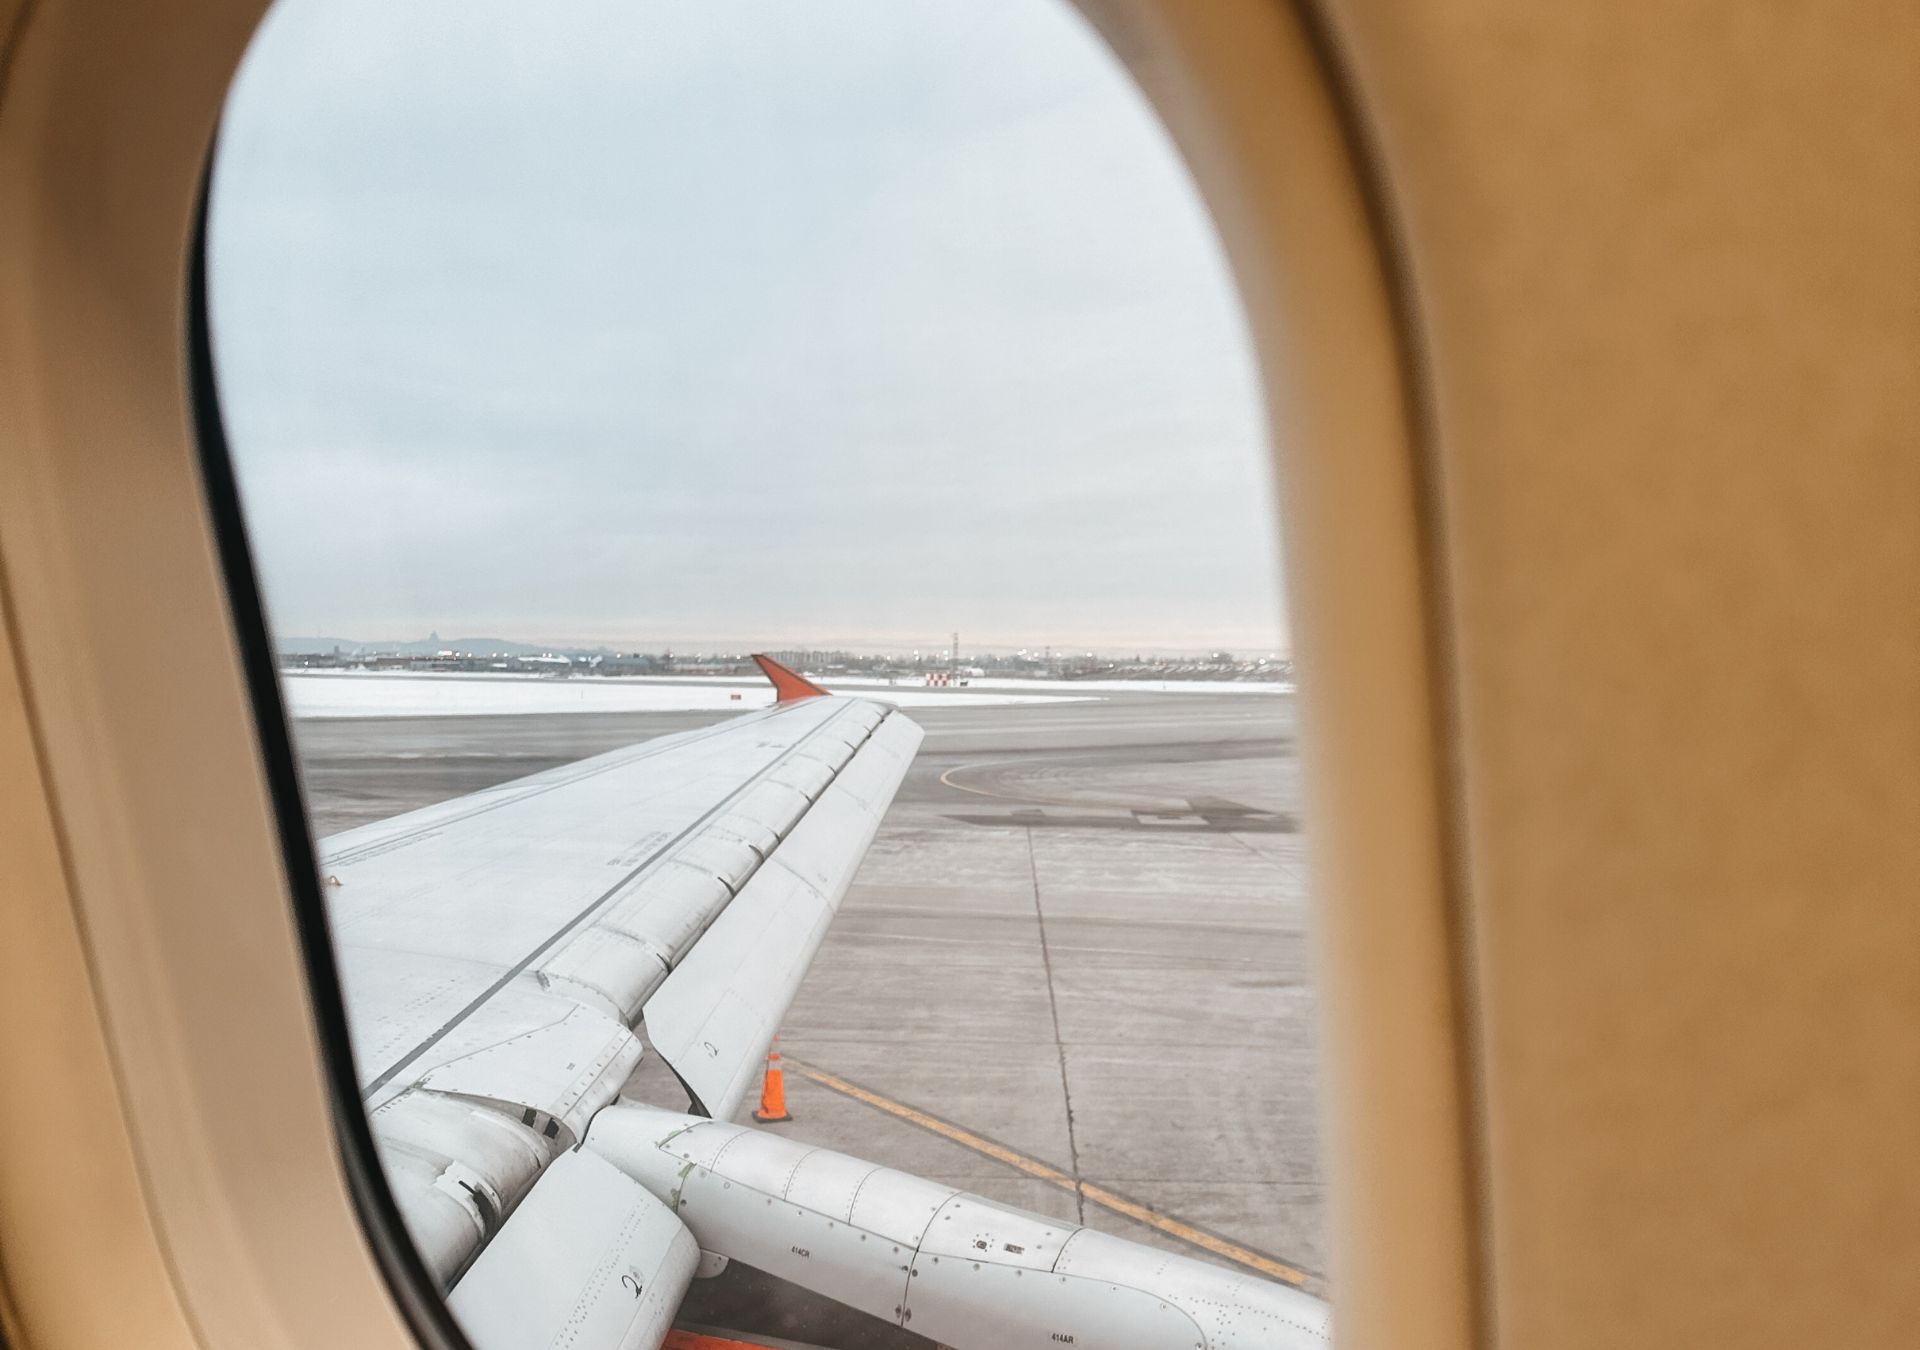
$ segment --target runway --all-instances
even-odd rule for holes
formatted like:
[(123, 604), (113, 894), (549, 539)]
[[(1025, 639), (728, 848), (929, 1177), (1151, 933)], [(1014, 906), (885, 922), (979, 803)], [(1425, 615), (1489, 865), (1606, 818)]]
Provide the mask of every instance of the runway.
[[(928, 736), (816, 960), (782, 1032), (792, 1124), (768, 1127), (1039, 1212), (1325, 1292), (1324, 1180), (1316, 1131), (1316, 1043), (1292, 697), (1277, 694), (1120, 693), (1090, 702), (912, 708)], [(312, 819), (322, 835), (648, 737), (716, 721), (711, 711), (303, 721), (295, 726)], [(692, 1320), (723, 1322), (759, 1300), (769, 1333), (852, 1344), (861, 1330), (829, 1327), (834, 1311), (742, 1271), (696, 1285)], [(645, 1066), (635, 1086), (666, 1105), (685, 1103), (669, 1072)], [(861, 1343), (909, 1344), (896, 1334)]]

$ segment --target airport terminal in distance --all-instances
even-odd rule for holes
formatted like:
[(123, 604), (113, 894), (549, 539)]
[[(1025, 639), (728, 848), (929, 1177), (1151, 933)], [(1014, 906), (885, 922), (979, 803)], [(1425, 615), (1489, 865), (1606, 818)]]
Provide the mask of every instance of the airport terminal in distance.
[[(1325, 1295), (1324, 1179), (1316, 1127), (1316, 1038), (1290, 669), (1268, 669), (1269, 679), (1151, 682), (1138, 678), (1024, 680), (968, 671), (965, 684), (913, 671), (848, 675), (847, 693), (899, 701), (927, 734), (781, 1030), (787, 1122), (763, 1127), (1017, 1206)], [(321, 837), (651, 737), (707, 725), (765, 700), (764, 684), (718, 676), (598, 681), (411, 673), (327, 671), (296, 655), (284, 677), (313, 829)], [(811, 1344), (892, 1346), (930, 1343), (737, 1264), (694, 1286), (683, 1321)], [(686, 1101), (670, 1070), (649, 1054), (632, 1089), (660, 1105)]]

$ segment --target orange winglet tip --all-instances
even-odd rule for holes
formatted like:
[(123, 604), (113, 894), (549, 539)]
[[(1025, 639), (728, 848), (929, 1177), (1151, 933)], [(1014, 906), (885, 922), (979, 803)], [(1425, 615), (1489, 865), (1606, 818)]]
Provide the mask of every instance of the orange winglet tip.
[(782, 704), (813, 697), (828, 696), (829, 692), (765, 654), (752, 654), (752, 659), (775, 687), (777, 704)]

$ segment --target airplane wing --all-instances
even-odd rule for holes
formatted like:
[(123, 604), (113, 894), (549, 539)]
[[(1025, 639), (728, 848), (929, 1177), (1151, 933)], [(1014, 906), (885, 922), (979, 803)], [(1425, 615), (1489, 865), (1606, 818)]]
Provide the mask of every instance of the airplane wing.
[(779, 703), (704, 729), (662, 737), (324, 839), (318, 851), (362, 1093), (395, 1196), (431, 1270), (450, 1287), (556, 1158), (579, 1143), (592, 1116), (612, 1100), (641, 1059), (640, 1029), (687, 1086), (697, 1109), (726, 1120), (739, 1105), (922, 735), (916, 725), (885, 705), (828, 696), (776, 665)]
[[(833, 696), (761, 656), (777, 694), (773, 707), (565, 766), (323, 840), (319, 854), (361, 1090), (383, 1166), (411, 1237), (470, 1339), (483, 1350), (562, 1344), (576, 1350), (651, 1350), (663, 1341), (692, 1277), (736, 1257), (955, 1347), (1325, 1345), (1325, 1307), (1306, 1295), (727, 1123), (741, 1104), (922, 737), (916, 724), (879, 702)], [(691, 1116), (620, 1097), (643, 1054), (643, 1037), (688, 1090)]]

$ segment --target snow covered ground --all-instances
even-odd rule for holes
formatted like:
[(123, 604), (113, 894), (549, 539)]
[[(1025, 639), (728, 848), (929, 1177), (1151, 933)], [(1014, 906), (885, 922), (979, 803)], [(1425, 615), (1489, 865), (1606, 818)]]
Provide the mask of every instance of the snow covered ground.
[[(282, 673), (281, 680), (290, 716), (301, 719), (696, 710), (746, 710), (771, 704), (774, 692), (760, 679), (557, 678), (508, 675), (333, 671)], [(1093, 693), (1070, 693), (1050, 682), (1001, 682), (1011, 686), (1048, 692), (1001, 690), (937, 689), (909, 685), (889, 686), (881, 681), (846, 681), (829, 685), (907, 707), (1092, 701)]]

